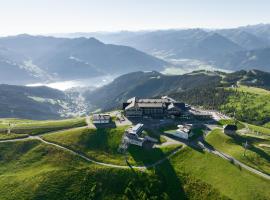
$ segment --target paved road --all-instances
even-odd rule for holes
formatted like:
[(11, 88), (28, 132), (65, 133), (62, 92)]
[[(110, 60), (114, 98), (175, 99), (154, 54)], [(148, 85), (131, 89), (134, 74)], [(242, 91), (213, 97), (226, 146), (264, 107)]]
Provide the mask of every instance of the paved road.
[(192, 141), (188, 141), (176, 138), (173, 138), (169, 137), (171, 141), (172, 140), (178, 141), (181, 143), (186, 144), (183, 146), (189, 146), (192, 148), (200, 148), (203, 150), (216, 155), (224, 159), (229, 161), (234, 164), (239, 166), (247, 170), (264, 178), (270, 180), (270, 176), (260, 171), (248, 166), (245, 164), (239, 161), (233, 157), (229, 155), (219, 151), (215, 149), (211, 146), (211, 147), (206, 144), (203, 136), (198, 138), (197, 139)]
[[(270, 176), (266, 174), (247, 165), (239, 161), (233, 157), (229, 155), (217, 150), (212, 147), (209, 147), (206, 143), (205, 145), (204, 137), (200, 137), (197, 142), (198, 146), (199, 146), (203, 149), (208, 152), (216, 155), (222, 158), (231, 162), (236, 165), (238, 165), (247, 170), (258, 175), (267, 179), (270, 180)], [(217, 128), (218, 127), (212, 126), (206, 126), (211, 130), (213, 130)], [(248, 127), (246, 123), (244, 129), (247, 129), (248, 131)], [(206, 133), (207, 134), (211, 132)]]
[(234, 164), (239, 166), (245, 169), (262, 177), (266, 179), (270, 180), (270, 176), (260, 171), (248, 166), (245, 164), (239, 161), (233, 157), (229, 155), (224, 153), (217, 150), (212, 147), (210, 147), (202, 141), (199, 141), (198, 144), (201, 148), (208, 152), (216, 155), (220, 157), (233, 163)]

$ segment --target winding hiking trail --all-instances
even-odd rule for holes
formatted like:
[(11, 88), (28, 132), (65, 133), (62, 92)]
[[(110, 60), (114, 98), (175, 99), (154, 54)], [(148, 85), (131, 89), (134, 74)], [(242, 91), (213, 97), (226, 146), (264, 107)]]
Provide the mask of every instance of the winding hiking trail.
[[(115, 168), (129, 169), (131, 168), (141, 170), (146, 170), (147, 168), (151, 168), (161, 164), (171, 157), (183, 148), (177, 148), (169, 154), (162, 159), (157, 161), (154, 163), (147, 165), (141, 166), (123, 165), (119, 165), (107, 163), (96, 161), (86, 156), (81, 153), (75, 151), (67, 147), (62, 146), (58, 144), (51, 142), (45, 140), (39, 136), (30, 136), (23, 138), (12, 139), (4, 140), (0, 140), (0, 143), (16, 142), (20, 141), (33, 140), (38, 140), (46, 144), (54, 146), (61, 149), (69, 152), (74, 155), (78, 156), (87, 161), (98, 165)], [(51, 133), (45, 133), (41, 135), (49, 134)]]
[[(46, 144), (54, 146), (58, 148), (69, 152), (74, 155), (78, 156), (87, 161), (98, 165), (115, 168), (127, 169), (134, 168), (132, 169), (144, 170), (160, 165), (178, 152), (183, 148), (186, 146), (198, 146), (204, 150), (210, 153), (214, 154), (239, 166), (253, 173), (266, 179), (270, 180), (270, 176), (243, 163), (239, 161), (233, 157), (217, 150), (208, 146), (205, 144), (204, 139), (197, 139), (198, 144), (193, 143), (195, 142), (186, 144), (182, 142), (183, 146), (178, 148), (177, 148), (162, 159), (159, 160), (151, 164), (146, 165), (142, 166), (133, 166), (128, 163), (126, 164), (128, 165), (120, 165), (101, 162), (92, 159), (86, 156), (79, 152), (74, 151), (74, 150), (67, 147), (62, 146), (56, 143), (51, 142), (47, 141), (40, 137), (40, 136), (53, 133), (61, 132), (67, 130), (71, 130), (83, 128), (92, 128), (92, 124), (89, 116), (86, 116), (86, 121), (87, 125), (86, 126), (67, 129), (57, 131), (53, 132), (43, 133), (39, 135), (33, 136), (29, 135), (23, 138), (19, 138), (3, 140), (0, 140), (0, 143), (16, 142), (20, 141), (24, 141), (33, 139), (38, 140)], [(177, 144), (180, 142), (172, 139), (168, 139), (170, 140), (164, 143), (167, 144)]]

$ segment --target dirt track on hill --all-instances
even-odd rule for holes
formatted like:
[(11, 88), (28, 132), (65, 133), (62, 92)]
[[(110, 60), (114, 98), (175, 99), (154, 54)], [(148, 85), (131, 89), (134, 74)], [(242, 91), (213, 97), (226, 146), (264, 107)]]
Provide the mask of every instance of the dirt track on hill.
[(116, 168), (129, 169), (131, 168), (141, 170), (146, 170), (147, 168), (151, 168), (161, 164), (168, 159), (174, 155), (179, 151), (181, 150), (181, 148), (177, 148), (165, 157), (163, 159), (159, 160), (154, 163), (148, 165), (142, 166), (121, 165), (112, 164), (108, 163), (100, 162), (94, 160), (86, 156), (81, 153), (75, 151), (71, 149), (52, 142), (47, 141), (42, 138), (39, 136), (29, 136), (25, 138), (12, 139), (6, 140), (1, 140), (0, 143), (16, 142), (21, 141), (34, 140), (38, 140), (46, 144), (51, 145), (63, 150), (67, 151), (72, 154), (78, 156), (87, 161), (95, 164), (104, 166), (109, 167)]

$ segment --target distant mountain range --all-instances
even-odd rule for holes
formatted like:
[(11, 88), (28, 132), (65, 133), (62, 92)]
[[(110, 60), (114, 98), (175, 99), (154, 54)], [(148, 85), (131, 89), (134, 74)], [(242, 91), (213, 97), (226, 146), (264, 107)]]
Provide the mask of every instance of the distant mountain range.
[(119, 75), (136, 71), (163, 71), (169, 67), (184, 69), (190, 67), (180, 62), (187, 59), (200, 61), (191, 64), (201, 65), (200, 63), (219, 69), (223, 69), (235, 71), (243, 69), (258, 69), (264, 71), (270, 71), (270, 25), (262, 24), (261, 25), (249, 26), (232, 29), (209, 30), (201, 29), (168, 30), (152, 31), (128, 32), (106, 33), (80, 33), (64, 35), (66, 37), (77, 37), (71, 38), (43, 36), (20, 35), (0, 38), (0, 83), (17, 84), (25, 84), (41, 82), (50, 82), (81, 79), (86, 79), (93, 77), (108, 75)]
[(24, 35), (17, 35), (19, 36), (6, 37), (0, 38), (0, 67), (1, 73), (0, 77), (2, 83), (19, 84), (23, 84), (36, 81), (47, 81), (79, 79), (109, 74), (113, 74), (117, 75), (139, 70), (162, 70), (164, 66), (168, 64), (164, 61), (130, 47), (117, 45), (111, 45), (105, 44), (93, 38), (79, 38), (73, 39)]
[(116, 79), (111, 83), (94, 91), (86, 92), (84, 95), (87, 102), (91, 103), (92, 106), (95, 106), (93, 110), (98, 109), (108, 110), (121, 107), (121, 103), (134, 96), (141, 97), (154, 97), (174, 94), (201, 88), (205, 89), (209, 88), (228, 87), (240, 83), (244, 85), (270, 89), (270, 73), (257, 70), (245, 71), (243, 70), (232, 73), (214, 72), (206, 71), (202, 70), (182, 75), (178, 75), (172, 76), (164, 75), (158, 72), (136, 72), (124, 75)]
[(163, 95), (188, 94), (192, 91), (211, 91), (211, 88), (229, 87), (238, 83), (244, 85), (258, 87), (270, 90), (270, 73), (257, 70), (253, 70), (247, 71), (243, 70), (232, 73), (217, 72), (201, 70), (182, 75), (165, 75), (155, 71), (149, 72), (134, 72), (120, 76), (111, 83), (93, 91), (85, 89), (81, 91), (68, 91), (64, 92), (46, 87), (31, 87), (8, 85), (0, 85), (0, 117), (36, 119), (52, 119), (71, 116), (78, 114), (83, 114), (100, 109), (103, 110), (109, 110), (117, 108), (121, 108), (121, 103), (134, 96), (147, 98), (164, 96)]
[(196, 59), (206, 61), (220, 68), (233, 70), (257, 68), (266, 71), (270, 71), (270, 24), (260, 24), (258, 25), (248, 26), (231, 29), (210, 30), (200, 29), (161, 30), (155, 31), (126, 32), (108, 33), (77, 33), (65, 35), (67, 37), (76, 37), (80, 36), (89, 37), (94, 37), (106, 43), (111, 43), (131, 46), (140, 50), (167, 60), (178, 59)]

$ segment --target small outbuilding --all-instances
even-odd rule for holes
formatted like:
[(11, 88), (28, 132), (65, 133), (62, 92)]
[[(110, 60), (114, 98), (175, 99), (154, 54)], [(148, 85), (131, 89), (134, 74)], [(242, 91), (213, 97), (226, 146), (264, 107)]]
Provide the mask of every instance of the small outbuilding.
[(231, 124), (227, 124), (229, 125), (225, 125), (224, 128), (224, 133), (228, 135), (232, 135), (236, 134), (237, 128), (238, 130), (237, 125)]
[(191, 124), (188, 124), (184, 125), (178, 125), (178, 129), (176, 131), (176, 136), (180, 138), (185, 139), (187, 140), (193, 136), (192, 127), (192, 125)]
[(159, 142), (154, 138), (148, 136), (142, 137), (141, 137), (143, 130), (143, 126), (145, 125), (140, 123), (130, 128), (126, 131), (125, 137), (125, 141), (127, 141), (127, 143), (142, 147), (143, 147), (145, 143), (154, 143)]
[(189, 140), (194, 134), (192, 130), (192, 124), (185, 124), (183, 125), (177, 125), (178, 129), (174, 131), (171, 131), (165, 132), (166, 134), (171, 135), (175, 137), (181, 138), (182, 139)]

